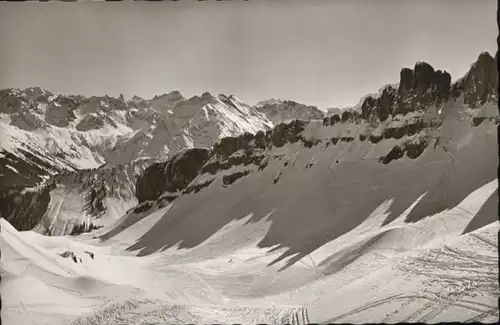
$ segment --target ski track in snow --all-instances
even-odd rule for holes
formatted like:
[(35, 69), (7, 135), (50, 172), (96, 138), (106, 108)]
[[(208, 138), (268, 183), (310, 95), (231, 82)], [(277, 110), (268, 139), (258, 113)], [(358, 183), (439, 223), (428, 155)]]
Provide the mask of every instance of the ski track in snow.
[[(2, 253), (1, 267), (2, 275), (1, 291), (4, 298), (2, 316), (5, 324), (104, 324), (225, 323), (305, 324), (310, 323), (416, 322), (467, 321), (492, 322), (498, 318), (497, 298), (500, 294), (498, 276), (497, 222), (465, 235), (460, 235), (488, 198), (497, 190), (498, 183), (496, 179), (473, 192), (456, 207), (413, 223), (404, 223), (405, 218), (426, 193), (422, 194), (403, 214), (387, 225), (382, 225), (393, 202), (391, 198), (381, 204), (358, 227), (314, 251), (289, 268), (279, 271), (293, 256), (271, 266), (267, 265), (287, 249), (260, 248), (256, 245), (268, 232), (272, 222), (269, 216), (256, 222), (249, 222), (252, 215), (231, 222), (198, 246), (190, 249), (179, 249), (179, 245), (145, 256), (125, 250), (156, 224), (173, 204), (156, 211), (107, 241), (99, 242), (95, 236), (120, 225), (120, 220), (109, 224), (96, 232), (75, 237), (62, 236), (46, 237), (32, 231), (18, 232), (2, 218), (0, 242)], [(66, 251), (72, 251), (82, 261), (78, 263), (58, 255)]]

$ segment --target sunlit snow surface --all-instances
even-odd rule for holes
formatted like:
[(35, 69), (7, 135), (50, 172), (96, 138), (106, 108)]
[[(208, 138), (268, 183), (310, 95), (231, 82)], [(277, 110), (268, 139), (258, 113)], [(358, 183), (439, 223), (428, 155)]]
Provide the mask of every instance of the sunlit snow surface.
[[(406, 216), (426, 193), (422, 194), (401, 216), (389, 224), (382, 226), (393, 200), (389, 198), (372, 212), (361, 225), (303, 258), (292, 266), (279, 271), (292, 256), (272, 266), (267, 266), (287, 249), (258, 248), (257, 244), (267, 234), (272, 222), (269, 217), (250, 223), (251, 215), (228, 224), (199, 246), (189, 249), (174, 247), (142, 257), (125, 250), (158, 222), (171, 206), (156, 211), (109, 240), (102, 243), (92, 238), (118, 225), (112, 224), (94, 233), (75, 237), (46, 237), (31, 231), (19, 232), (1, 218), (2, 319), (4, 324), (110, 324), (233, 323), (301, 324), (308, 323), (421, 322), (464, 321), (495, 322), (498, 318), (498, 256), (497, 235), (500, 225), (496, 222), (466, 235), (460, 235), (484, 203), (497, 189), (499, 183), (495, 180), (478, 189), (463, 200), (457, 207), (414, 223), (404, 223)], [(73, 251), (82, 262), (58, 256), (65, 251)]]

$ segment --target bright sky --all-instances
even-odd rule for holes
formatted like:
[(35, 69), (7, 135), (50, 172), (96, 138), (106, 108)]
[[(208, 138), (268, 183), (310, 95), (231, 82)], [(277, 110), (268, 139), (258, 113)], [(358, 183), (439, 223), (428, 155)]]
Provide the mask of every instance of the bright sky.
[(250, 104), (270, 98), (289, 99), (323, 108), (355, 105), (364, 94), (375, 92), (385, 84), (398, 82), (400, 69), (413, 66), (419, 60), (427, 61), (435, 67), (449, 71), (454, 79), (461, 77), (481, 52), (487, 50), (493, 55), (497, 49), (496, 0), (337, 0), (226, 1), (198, 1), (183, 0), (176, 2), (63, 3), (0, 3), (0, 88), (40, 86), (56, 93), (117, 96), (122, 92), (127, 98), (136, 95), (148, 98), (178, 89), (187, 97), (205, 92), (233, 94)]

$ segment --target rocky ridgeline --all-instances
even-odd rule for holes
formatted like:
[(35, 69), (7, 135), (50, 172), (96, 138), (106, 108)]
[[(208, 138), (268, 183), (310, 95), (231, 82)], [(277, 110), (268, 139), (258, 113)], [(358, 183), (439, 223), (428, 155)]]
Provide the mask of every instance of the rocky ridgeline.
[[(289, 123), (281, 123), (271, 130), (265, 132), (261, 131), (254, 135), (249, 133), (236, 137), (230, 137), (222, 139), (211, 149), (194, 148), (185, 150), (176, 154), (172, 159), (162, 163), (156, 163), (148, 167), (138, 179), (136, 186), (136, 195), (142, 206), (138, 207), (137, 212), (143, 211), (152, 204), (148, 201), (160, 200), (164, 202), (169, 202), (181, 195), (199, 191), (208, 186), (216, 179), (215, 175), (241, 165), (245, 168), (222, 175), (222, 186), (229, 186), (237, 180), (248, 175), (252, 172), (264, 170), (272, 157), (281, 161), (279, 155), (271, 156), (271, 149), (299, 142), (306, 148), (310, 148), (321, 143), (326, 143), (325, 147), (343, 142), (352, 142), (357, 140), (351, 136), (312, 140), (304, 138), (303, 133), (310, 121), (294, 120)], [(419, 157), (427, 146), (427, 142), (420, 137), (413, 141), (406, 140), (400, 145), (395, 146), (386, 156), (380, 157), (380, 162), (386, 164), (405, 155), (411, 159)], [(416, 123), (411, 126), (405, 134), (416, 134), (427, 126), (421, 123)], [(385, 132), (382, 138), (399, 138), (399, 134), (392, 132)], [(375, 143), (381, 141), (373, 139), (360, 137), (358, 141), (371, 141)], [(276, 176), (275, 183), (279, 180), (279, 175)], [(351, 123), (352, 120), (348, 120), (344, 123)], [(209, 177), (200, 177), (204, 175), (209, 175)]]
[(109, 118), (106, 114), (114, 111), (124, 111), (128, 108), (126, 103), (122, 100), (108, 96), (95, 96), (89, 97), (69, 95), (56, 95), (46, 90), (36, 87), (32, 87), (24, 90), (12, 89), (4, 89), (0, 90), (0, 113), (10, 114), (11, 124), (27, 131), (31, 131), (51, 125), (59, 127), (68, 127), (70, 123), (76, 119), (75, 111), (79, 110), (90, 114), (77, 124), (76, 129), (80, 131), (85, 131), (102, 127), (105, 122), (114, 124), (113, 120)]
[[(196, 177), (202, 174), (214, 175), (221, 171), (227, 170), (234, 166), (244, 166), (253, 165), (258, 166), (258, 170), (263, 170), (266, 166), (269, 158), (268, 153), (272, 147), (281, 147), (288, 143), (294, 143), (300, 141), (307, 142), (301, 134), (308, 122), (300, 120), (294, 120), (289, 123), (281, 123), (271, 130), (265, 131), (260, 131), (255, 134), (245, 133), (239, 136), (223, 138), (210, 149), (193, 148), (182, 151), (164, 163), (156, 163), (148, 167), (138, 179), (136, 186), (136, 196), (140, 202), (156, 200), (166, 192), (170, 193), (164, 197), (170, 200), (184, 193), (196, 192), (210, 184), (214, 180), (209, 178), (206, 182), (190, 184)], [(248, 175), (250, 171), (240, 171), (223, 177), (223, 185), (229, 185), (239, 178)]]
[[(465, 104), (472, 108), (476, 108), (488, 102), (496, 102), (498, 97), (498, 75), (496, 68), (496, 60), (486, 53), (482, 53), (465, 76), (452, 85), (450, 76), (447, 72), (437, 71), (427, 63), (420, 62), (416, 64), (414, 70), (404, 68), (401, 72), (401, 80), (398, 90), (388, 85), (379, 97), (369, 96), (364, 99), (360, 112), (349, 110), (323, 118), (323, 127), (334, 127), (341, 124), (357, 124), (361, 130), (371, 130), (355, 136), (348, 134), (327, 139), (305, 139), (303, 133), (310, 121), (294, 120), (289, 123), (280, 123), (271, 130), (259, 132), (255, 134), (245, 133), (240, 136), (223, 138), (210, 149), (189, 149), (181, 152), (168, 161), (150, 166), (138, 180), (136, 187), (136, 196), (141, 204), (137, 210), (145, 211), (152, 205), (151, 201), (159, 200), (168, 202), (183, 194), (196, 192), (209, 185), (216, 179), (215, 175), (236, 166), (244, 166), (255, 165), (257, 172), (267, 167), (271, 149), (300, 141), (307, 149), (326, 141), (325, 147), (343, 142), (348, 143), (355, 141), (377, 143), (389, 139), (402, 140), (379, 158), (380, 163), (386, 164), (406, 156), (410, 159), (417, 159), (429, 145), (430, 140), (424, 135), (426, 130), (438, 130), (444, 121), (437, 114), (430, 118), (424, 114), (429, 107), (438, 107), (448, 101), (456, 101), (462, 98)], [(252, 169), (246, 168), (222, 176), (222, 186), (227, 186), (252, 172)], [(476, 127), (484, 118), (474, 117), (472, 122)], [(196, 180), (202, 175), (211, 175), (215, 177), (204, 177), (201, 182)], [(280, 180), (277, 174), (275, 181)]]
[(413, 69), (405, 68), (401, 70), (399, 86), (397, 89), (390, 85), (384, 87), (380, 95), (376, 96), (367, 96), (361, 104), (360, 111), (355, 114), (351, 112), (345, 112), (340, 116), (336, 114), (325, 118), (325, 125), (332, 125), (337, 122), (344, 121), (354, 118), (375, 119), (383, 122), (391, 116), (425, 110), (431, 106), (438, 106), (451, 99), (458, 100), (462, 95), (464, 104), (472, 108), (476, 108), (490, 101), (498, 101), (498, 81), (497, 58), (493, 58), (489, 53), (485, 52), (480, 54), (477, 60), (465, 76), (452, 84), (450, 75), (447, 71), (436, 70), (426, 62), (418, 62)]

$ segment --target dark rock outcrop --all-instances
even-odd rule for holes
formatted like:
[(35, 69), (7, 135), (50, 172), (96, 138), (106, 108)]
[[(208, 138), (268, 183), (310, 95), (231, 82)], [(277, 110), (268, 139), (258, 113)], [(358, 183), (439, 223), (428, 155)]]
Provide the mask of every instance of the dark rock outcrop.
[(207, 149), (194, 148), (179, 152), (166, 162), (162, 163), (155, 163), (147, 168), (137, 181), (136, 186), (136, 196), (141, 203), (145, 201), (158, 199), (164, 192), (176, 192), (183, 189), (198, 175), (201, 168), (208, 160), (210, 151)]
[(394, 160), (402, 159), (405, 155), (411, 159), (415, 159), (419, 157), (424, 151), (428, 144), (424, 139), (417, 139), (413, 141), (408, 141), (400, 145), (395, 145), (387, 155), (380, 158), (380, 162), (384, 164), (388, 164)]
[(397, 103), (394, 114), (402, 113), (404, 114), (413, 111), (423, 109), (432, 104), (438, 105), (442, 102), (448, 99), (451, 81), (451, 77), (448, 72), (439, 70), (435, 71), (432, 66), (425, 62), (418, 62), (412, 70), (406, 68), (402, 70), (400, 75), (401, 79), (400, 86), (398, 90)]
[(254, 135), (246, 132), (242, 135), (237, 137), (227, 137), (222, 139), (214, 145), (213, 149), (216, 154), (220, 155), (222, 159), (226, 159), (237, 151), (243, 149), (248, 149), (250, 145), (250, 142), (254, 139)]
[(295, 143), (301, 139), (300, 134), (305, 128), (307, 122), (300, 120), (294, 120), (289, 123), (281, 123), (276, 126), (272, 131), (267, 131), (270, 133), (271, 141), (272, 145), (276, 147), (281, 147), (288, 143)]
[(250, 172), (249, 170), (245, 170), (243, 171), (239, 171), (228, 175), (224, 175), (222, 179), (223, 183), (223, 185), (229, 185), (233, 183), (237, 180), (248, 175)]
[(2, 203), (0, 205), (0, 217), (4, 218), (14, 227), (19, 230), (30, 230), (39, 223), (48, 207), (50, 200), (50, 187), (47, 186), (35, 191), (23, 192), (18, 188), (14, 188), (6, 189), (0, 188), (0, 198)]
[(379, 117), (380, 121), (385, 121), (394, 111), (394, 107), (398, 96), (397, 94), (397, 90), (391, 86), (388, 86), (383, 89), (381, 96), (378, 100), (378, 106), (374, 113)]
[(334, 126), (335, 124), (342, 123), (354, 123), (359, 124), (363, 118), (363, 114), (361, 114), (355, 111), (351, 110), (344, 110), (340, 115), (338, 114), (334, 114), (330, 116), (325, 117), (323, 120), (323, 125), (326, 126)]
[(77, 257), (75, 253), (71, 251), (66, 251), (64, 252), (59, 254), (61, 257), (66, 258), (70, 258), (72, 259), (74, 263), (81, 263), (82, 261), (82, 259), (78, 257)]
[(397, 146), (394, 146), (388, 154), (380, 159), (380, 160), (383, 164), (387, 164), (394, 160), (396, 160), (401, 158), (404, 156), (404, 152), (402, 148), (400, 146), (396, 145)]
[(374, 134), (370, 135), (369, 139), (371, 143), (375, 144), (379, 142), (383, 139), (383, 136), (381, 135), (372, 135)]
[(153, 207), (153, 201), (145, 201), (135, 207), (133, 211), (135, 213), (141, 213), (145, 212), (149, 210)]
[[(99, 226), (92, 223), (88, 224), (88, 225), (84, 223), (82, 224), (80, 224), (74, 225), (70, 233), (68, 234), (71, 236), (76, 236), (84, 233), (88, 233), (94, 230), (96, 230), (101, 228), (104, 226)], [(93, 254), (92, 257), (93, 259)]]
[(341, 120), (340, 116), (337, 114), (333, 114), (333, 115), (326, 117), (323, 120), (323, 125), (326, 126), (331, 126), (335, 125), (335, 124), (340, 122)]
[[(209, 185), (213, 180), (194, 184), (190, 184), (197, 176), (206, 173), (214, 175), (221, 170), (227, 170), (235, 166), (252, 164), (258, 166), (258, 171), (265, 169), (270, 160), (266, 150), (272, 146), (281, 147), (287, 143), (304, 142), (305, 146), (311, 146), (318, 143), (318, 141), (306, 141), (301, 134), (308, 122), (300, 120), (294, 120), (288, 123), (282, 123), (265, 133), (260, 131), (255, 135), (248, 133), (235, 137), (224, 138), (214, 145), (213, 150), (203, 149), (189, 149), (177, 154), (165, 163), (154, 163), (147, 168), (137, 181), (136, 186), (136, 196), (140, 202), (156, 200), (166, 192), (176, 193), (180, 190), (186, 193), (196, 192)], [(228, 186), (238, 179), (247, 175), (250, 171), (246, 170), (242, 172), (237, 172), (223, 177), (223, 185)]]
[(461, 89), (464, 93), (464, 103), (473, 108), (477, 107), (491, 100), (498, 100), (498, 82), (497, 55), (494, 59), (488, 52), (482, 52), (479, 56), (476, 62), (471, 67), (468, 73), (462, 79), (458, 81), (455, 91), (458, 93)]
[(84, 211), (87, 215), (91, 215), (92, 217), (97, 218), (101, 216), (107, 209), (103, 202), (103, 201), (106, 196), (106, 189), (103, 181), (99, 188), (90, 188), (85, 197)]
[(4, 218), (18, 230), (31, 230), (42, 218), (47, 208), (50, 201), (50, 191), (53, 187), (53, 183), (49, 183), (36, 189), (24, 191), (25, 188), (33, 188), (43, 182), (43, 178), (50, 175), (49, 172), (58, 172), (55, 168), (46, 162), (40, 159), (29, 152), (19, 149), (22, 155), (18, 156), (6, 151), (1, 151), (0, 162), (0, 216)]
[(452, 91), (450, 74), (446, 71), (436, 70), (430, 65), (424, 62), (418, 62), (413, 69), (407, 68), (403, 68), (400, 73), (400, 81), (398, 89), (390, 85), (384, 87), (381, 92), (380, 96), (368, 96), (362, 101), (360, 109), (363, 118), (368, 119), (374, 117), (381, 121), (385, 121), (390, 115), (405, 114), (419, 110), (423, 110), (432, 105), (438, 106), (449, 98)]

